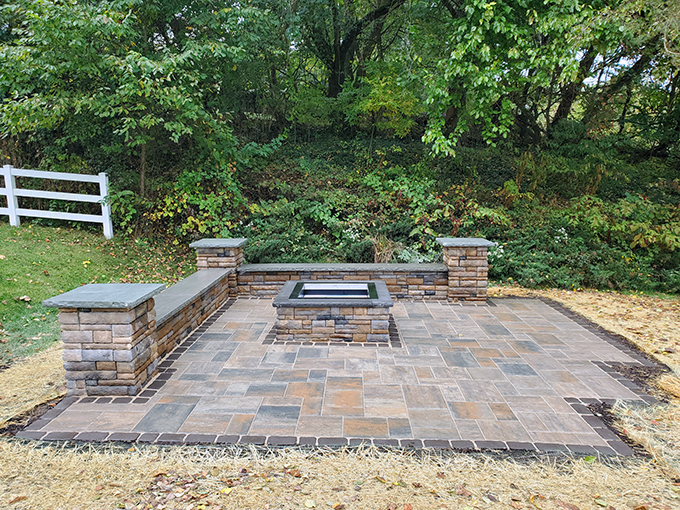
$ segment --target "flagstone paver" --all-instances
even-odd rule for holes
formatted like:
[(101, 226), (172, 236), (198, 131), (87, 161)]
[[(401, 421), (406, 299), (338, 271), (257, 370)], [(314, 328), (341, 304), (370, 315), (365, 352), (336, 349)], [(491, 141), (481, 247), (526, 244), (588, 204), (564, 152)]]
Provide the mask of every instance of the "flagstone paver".
[(435, 447), (447, 444), (487, 446), (502, 444), (511, 448), (577, 448), (590, 447), (602, 452), (626, 451), (624, 445), (582, 404), (590, 399), (651, 400), (638, 388), (611, 370), (602, 362), (638, 364), (645, 361), (541, 300), (504, 298), (494, 300), (490, 306), (467, 306), (437, 302), (397, 302), (392, 310), (401, 338), (401, 347), (349, 346), (262, 343), (276, 320), (270, 299), (237, 299), (226, 311), (218, 312), (160, 365), (165, 371), (138, 397), (117, 400), (86, 398), (69, 400), (52, 419), (40, 419), (24, 433), (29, 437), (60, 437), (70, 432), (112, 434), (111, 438), (138, 437), (143, 440), (230, 442), (287, 443), (350, 444), (350, 440), (374, 439), (376, 444), (429, 445)]

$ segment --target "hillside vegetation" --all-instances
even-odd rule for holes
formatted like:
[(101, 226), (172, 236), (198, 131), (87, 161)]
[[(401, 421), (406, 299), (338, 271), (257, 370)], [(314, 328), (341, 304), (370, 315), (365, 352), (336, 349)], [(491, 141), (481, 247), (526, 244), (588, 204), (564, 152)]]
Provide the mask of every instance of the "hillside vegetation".
[[(109, 197), (119, 236), (181, 246), (203, 236), (248, 236), (248, 261), (432, 261), (439, 256), (434, 240), (438, 236), (484, 236), (500, 244), (491, 254), (492, 278), (531, 287), (629, 289), (677, 293), (680, 286), (680, 50), (680, 3), (657, 0), (612, 0), (592, 2), (519, 0), (355, 1), (252, 1), (231, 3), (131, 0), (40, 2), (20, 0), (0, 6), (0, 156), (4, 165), (81, 173), (107, 172), (113, 186)], [(22, 206), (76, 211), (75, 204), (21, 197)], [(20, 185), (55, 190), (56, 183), (21, 178)], [(83, 193), (86, 187), (72, 182), (60, 190)]]

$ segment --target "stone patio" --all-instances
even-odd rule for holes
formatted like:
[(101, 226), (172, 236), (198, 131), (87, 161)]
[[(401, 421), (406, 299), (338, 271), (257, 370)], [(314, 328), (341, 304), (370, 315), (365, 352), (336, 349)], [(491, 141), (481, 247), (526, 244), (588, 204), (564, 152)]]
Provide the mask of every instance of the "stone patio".
[(539, 300), (514, 298), (493, 299), (488, 306), (462, 305), (443, 302), (398, 301), (391, 310), (400, 336), (392, 344), (309, 344), (273, 342), (274, 309), (269, 298), (231, 299), (160, 364), (161, 374), (136, 397), (97, 397), (67, 398), (18, 436), (46, 440), (132, 441), (166, 443), (247, 443), (277, 445), (354, 445), (366, 442), (381, 445), (467, 449), (563, 450), (578, 453), (628, 454), (632, 452), (586, 406), (618, 399), (652, 402), (653, 398), (614, 370), (616, 364), (648, 365), (652, 364), (623, 343), (555, 304)]

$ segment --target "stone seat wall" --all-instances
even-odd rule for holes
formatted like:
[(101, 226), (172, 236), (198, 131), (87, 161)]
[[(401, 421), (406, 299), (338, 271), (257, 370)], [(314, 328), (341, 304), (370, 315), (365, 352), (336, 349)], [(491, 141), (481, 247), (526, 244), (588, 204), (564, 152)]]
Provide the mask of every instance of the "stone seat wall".
[(357, 281), (380, 280), (385, 282), (390, 293), (394, 299), (446, 300), (448, 296), (448, 267), (444, 264), (286, 264), (244, 264), (237, 269), (237, 283), (238, 295), (247, 295), (261, 297), (275, 297), (287, 281), (296, 280), (336, 280)]
[(159, 356), (163, 356), (173, 350), (176, 345), (198, 327), (228, 299), (230, 292), (230, 281), (234, 269), (207, 269), (193, 274), (165, 290), (155, 297), (156, 322)]

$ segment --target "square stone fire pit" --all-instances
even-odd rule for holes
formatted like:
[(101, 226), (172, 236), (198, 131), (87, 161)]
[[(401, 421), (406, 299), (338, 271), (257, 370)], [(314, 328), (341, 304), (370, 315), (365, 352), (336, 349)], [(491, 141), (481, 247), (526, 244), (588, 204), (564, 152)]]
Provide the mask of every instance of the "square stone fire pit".
[(288, 281), (273, 301), (273, 305), (277, 310), (276, 337), (278, 341), (304, 341), (389, 342), (389, 308), (394, 305), (384, 281), (358, 281), (326, 280), (324, 281)]

